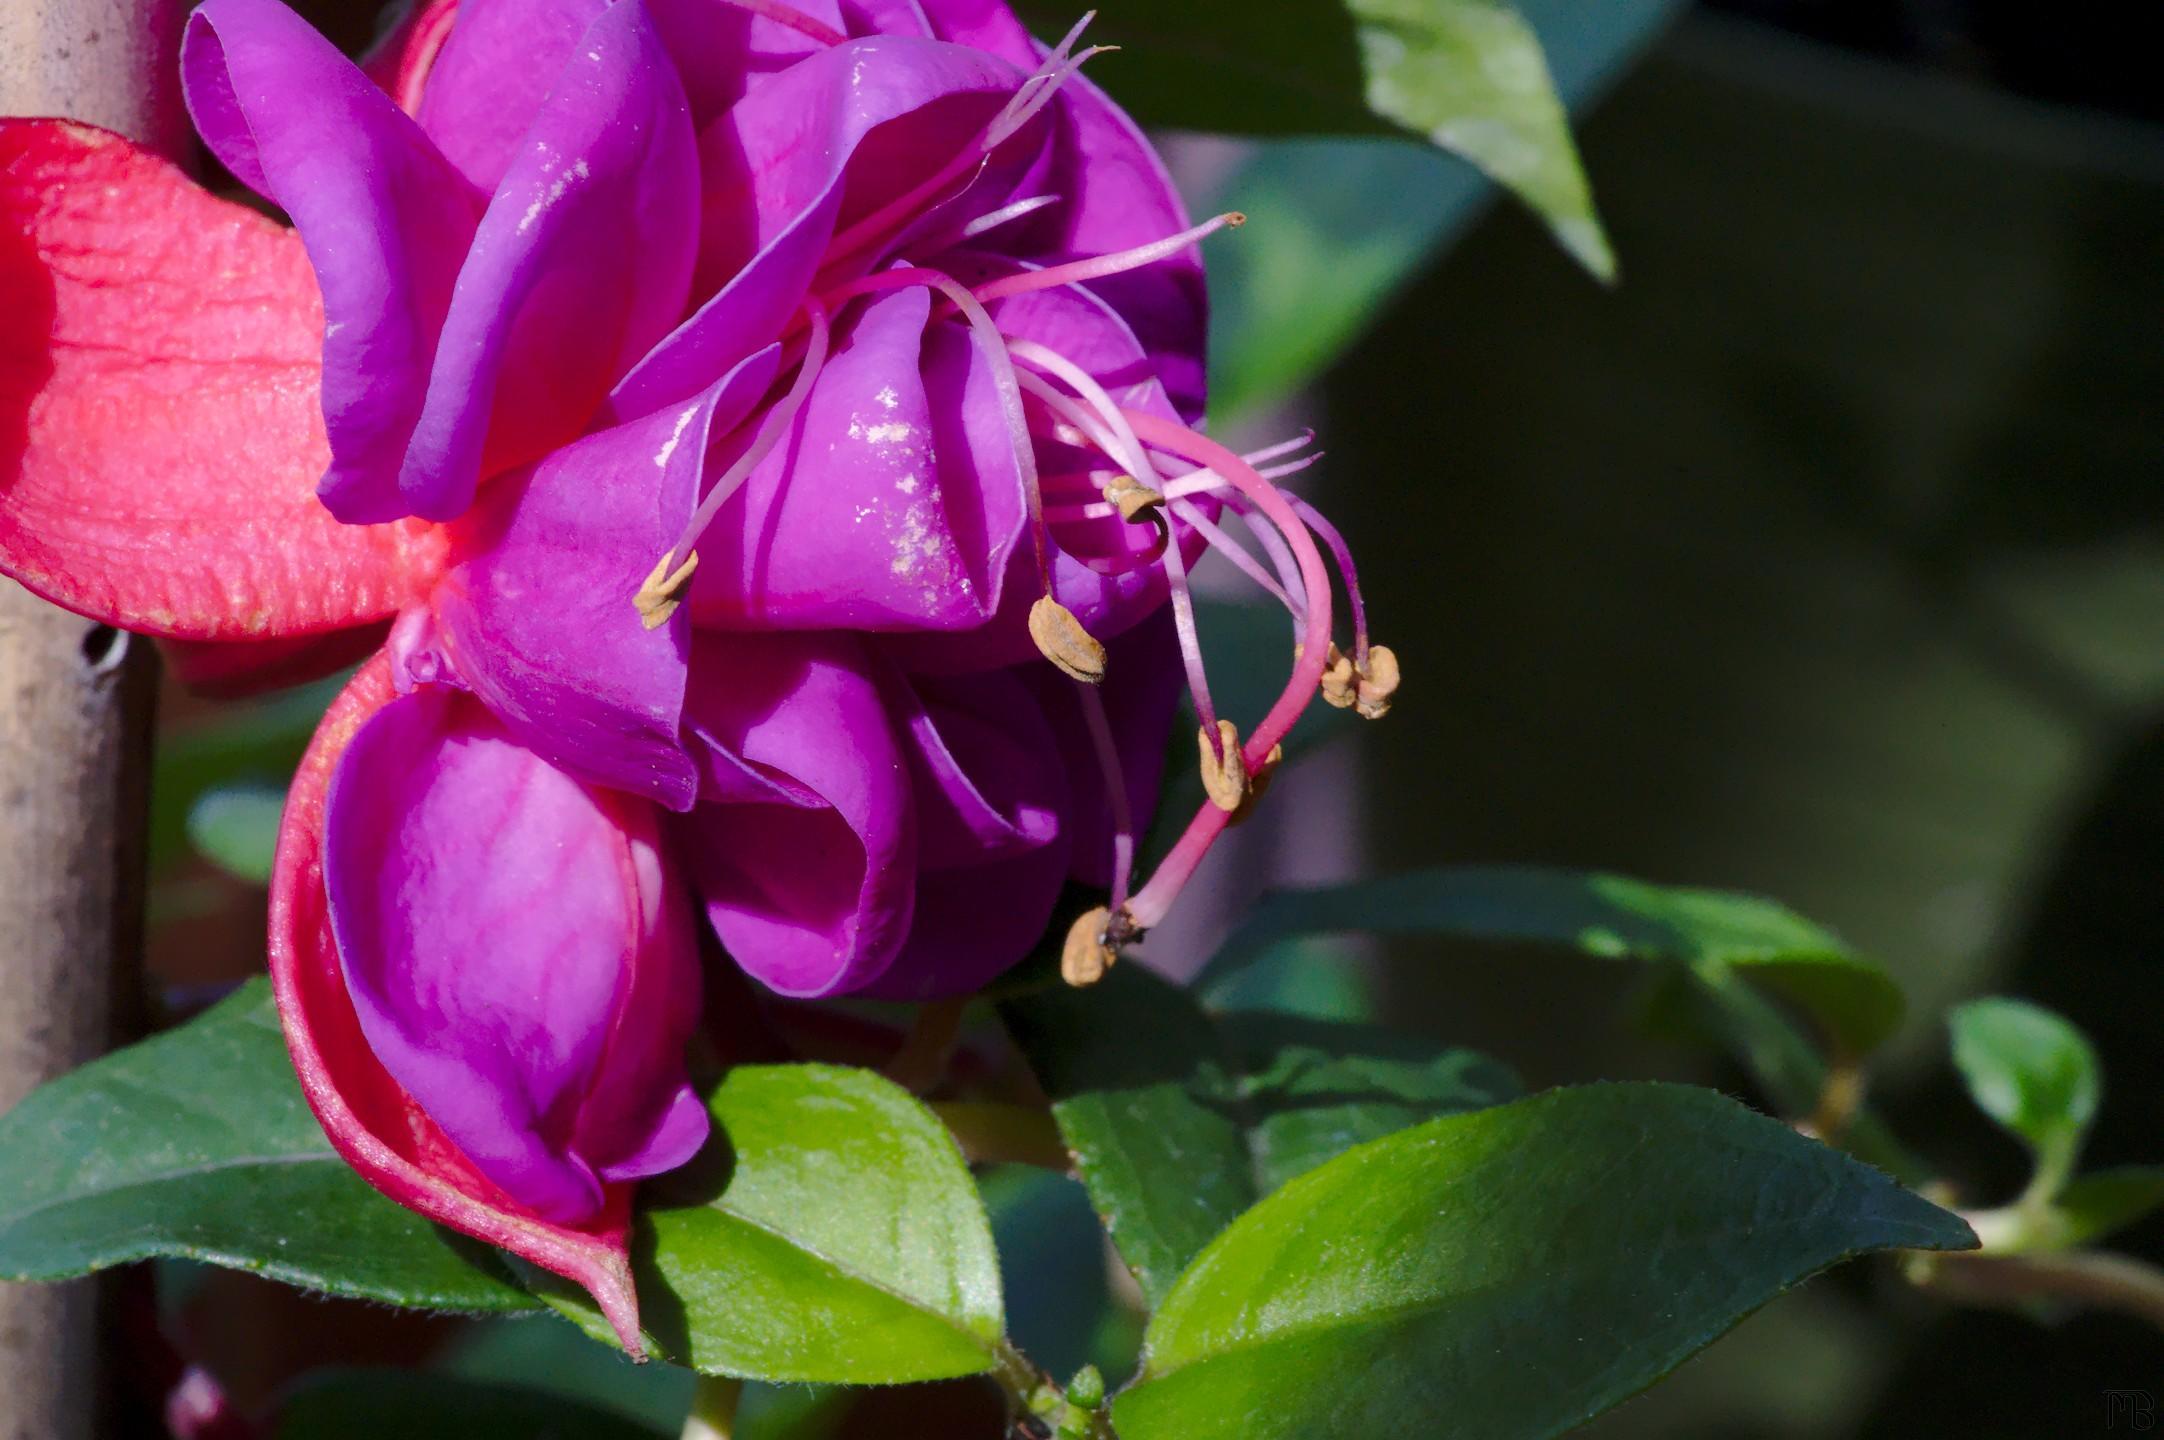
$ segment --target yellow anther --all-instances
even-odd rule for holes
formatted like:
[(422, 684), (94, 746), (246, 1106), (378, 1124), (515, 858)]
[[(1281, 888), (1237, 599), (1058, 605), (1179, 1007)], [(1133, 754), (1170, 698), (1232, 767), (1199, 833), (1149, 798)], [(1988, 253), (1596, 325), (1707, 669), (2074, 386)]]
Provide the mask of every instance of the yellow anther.
[(698, 554), (692, 551), (672, 572), (669, 567), (673, 556), (673, 552), (663, 555), (637, 592), (634, 602), (646, 630), (657, 629), (669, 620), (681, 602), (683, 590), (698, 565)]
[(1030, 611), (1028, 625), (1031, 636), (1044, 656), (1070, 677), (1089, 684), (1102, 683), (1106, 669), (1106, 652), (1104, 646), (1086, 631), (1073, 613), (1048, 594), (1035, 602)]
[(1371, 645), (1368, 652), (1367, 663), (1357, 687), (1357, 712), (1367, 719), (1380, 719), (1389, 712), (1393, 696), (1399, 687), (1400, 675), (1399, 666), (1393, 651), (1387, 646)]
[(1077, 917), (1065, 937), (1061, 961), (1061, 976), (1067, 984), (1079, 988), (1097, 983), (1117, 960), (1119, 954), (1108, 938), (1111, 920), (1108, 907), (1098, 906)]
[(1118, 509), (1124, 521), (1134, 523), (1147, 512), (1165, 506), (1165, 496), (1157, 490), (1142, 484), (1131, 476), (1122, 474), (1106, 485), (1103, 493)]
[(1322, 672), (1319, 683), (1322, 697), (1329, 704), (1339, 709), (1350, 708), (1357, 700), (1356, 685), (1358, 677), (1350, 658), (1332, 644), (1328, 652), (1328, 663)]
[(1229, 719), (1217, 720), (1218, 744), (1214, 748), (1207, 728), (1198, 729), (1201, 774), (1208, 796), (1219, 808), (1228, 812), (1237, 812), (1249, 796), (1250, 781), (1236, 728)]

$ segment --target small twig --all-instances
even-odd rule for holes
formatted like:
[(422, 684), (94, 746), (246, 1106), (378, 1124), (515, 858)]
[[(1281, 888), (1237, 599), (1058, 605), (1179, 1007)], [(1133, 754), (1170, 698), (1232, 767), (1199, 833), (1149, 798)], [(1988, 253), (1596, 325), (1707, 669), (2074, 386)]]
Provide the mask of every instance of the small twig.
[(1990, 1308), (2019, 1310), (2038, 1302), (2059, 1302), (2128, 1315), (2164, 1330), (2164, 1269), (2125, 1254), (2102, 1251), (2074, 1251), (2061, 1253), (2005, 1256), (1936, 1256), (1914, 1260), (1907, 1271), (1914, 1284), (1960, 1303)]
[(1066, 1174), (1072, 1167), (1072, 1159), (1051, 1115), (1043, 1110), (1003, 1102), (949, 1101), (931, 1103), (930, 1107), (953, 1135), (970, 1164), (1017, 1163)]
[(890, 1079), (919, 1095), (934, 1089), (944, 1077), (959, 1041), (968, 996), (927, 1002), (919, 1006), (897, 1052), (889, 1060), (883, 1072)]

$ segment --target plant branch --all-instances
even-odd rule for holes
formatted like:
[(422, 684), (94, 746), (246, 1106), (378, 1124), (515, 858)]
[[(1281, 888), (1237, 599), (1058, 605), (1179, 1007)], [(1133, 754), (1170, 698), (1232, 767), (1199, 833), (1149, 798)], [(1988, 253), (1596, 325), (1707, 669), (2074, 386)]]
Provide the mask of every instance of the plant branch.
[(2125, 1254), (2102, 1251), (2073, 1251), (2064, 1253), (2002, 1256), (1939, 1256), (1911, 1263), (1908, 1274), (1919, 1287), (1960, 1303), (1988, 1308), (2021, 1310), (2040, 1303), (2064, 1303), (2131, 1316), (2164, 1331), (2164, 1269)]

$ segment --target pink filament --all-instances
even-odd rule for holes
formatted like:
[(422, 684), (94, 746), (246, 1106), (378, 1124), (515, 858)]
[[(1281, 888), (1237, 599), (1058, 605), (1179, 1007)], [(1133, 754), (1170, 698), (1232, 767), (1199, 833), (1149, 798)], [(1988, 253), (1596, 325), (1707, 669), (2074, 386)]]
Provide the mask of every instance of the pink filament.
[(1001, 277), (976, 287), (975, 295), (987, 303), (1005, 296), (1079, 283), (1141, 267), (1175, 255), (1221, 229), (1243, 225), (1246, 217), (1238, 212), (1228, 212), (1175, 235), (1128, 250)]
[(1341, 534), (1312, 504), (1296, 496), (1288, 496), (1292, 505), (1312, 531), (1323, 540), (1334, 556), (1347, 594), (1355, 638), (1354, 664), (1364, 673), (1367, 664), (1369, 643), (1365, 614), (1353, 555)]
[[(1250, 774), (1258, 772), (1313, 698), (1326, 663), (1331, 613), (1330, 577), (1311, 536), (1288, 501), (1237, 454), (1217, 442), (1157, 416), (1130, 410), (1125, 416), (1145, 443), (1216, 471), (1276, 525), (1293, 549), (1303, 582), (1307, 611), (1301, 646), (1285, 691), (1242, 745), (1242, 755)], [(1204, 804), (1151, 878), (1128, 904), (1127, 916), (1135, 926), (1145, 930), (1159, 922), (1211, 846), (1231, 821), (1231, 814), (1211, 802)]]
[(806, 308), (810, 328), (805, 353), (796, 378), (787, 394), (768, 414), (752, 442), (706, 493), (671, 555), (669, 569), (679, 566), (722, 506), (772, 450), (792, 424), (825, 362), (830, 332), (827, 308), (815, 299), (807, 299)]
[(1081, 681), (1075, 682), (1107, 792), (1114, 831), (1114, 865), (1109, 909), (1116, 915), (1126, 903), (1130, 889), (1135, 848), (1135, 832), (1123, 770), (1098, 687)]

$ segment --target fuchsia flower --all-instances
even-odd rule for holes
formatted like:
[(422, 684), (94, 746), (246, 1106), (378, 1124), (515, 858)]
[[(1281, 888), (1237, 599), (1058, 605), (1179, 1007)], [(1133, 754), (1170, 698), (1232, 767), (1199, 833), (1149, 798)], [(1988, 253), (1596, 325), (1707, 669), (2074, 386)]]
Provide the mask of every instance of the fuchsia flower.
[[(435, 0), (357, 68), (275, 0), (206, 0), (191, 17), (182, 59), (191, 111), (213, 155), (292, 220), (290, 229), (208, 194), (114, 136), (57, 121), (0, 121), (0, 283), (11, 297), (0, 361), (0, 568), (71, 609), (169, 640), (183, 672), (228, 688), (328, 671), (382, 645), (328, 712), (289, 797), (271, 902), (271, 969), (297, 1070), (331, 1140), (368, 1180), (407, 1206), (584, 1283), (637, 1350), (625, 1241), (630, 1183), (686, 1161), (708, 1133), (682, 1057), (700, 1008), (699, 925), (776, 992), (918, 999), (973, 991), (1032, 947), (1070, 880), (1109, 888), (1109, 904), (1074, 922), (1068, 970), (1083, 980), (1159, 919), (1221, 829), (1244, 811), (1311, 696), (1387, 709), (1395, 662), (1367, 641), (1349, 556), (1322, 519), (1255, 468), (1300, 446), (1242, 458), (1200, 434), (1204, 302), (1195, 242), (1237, 216), (1191, 227), (1147, 142), (1077, 71), (1096, 51), (1036, 46), (996, 0)], [(1292, 615), (1297, 648), (1286, 692), (1245, 740), (1211, 707), (1185, 575), (1206, 546), (1225, 552)], [(1212, 797), (1146, 886), (1130, 878), (1184, 674)], [(1331, 586), (1314, 536), (1336, 551), (1354, 613), (1353, 654), (1331, 647)], [(1259, 557), (1220, 528), (1232, 516), (1251, 527)]]

